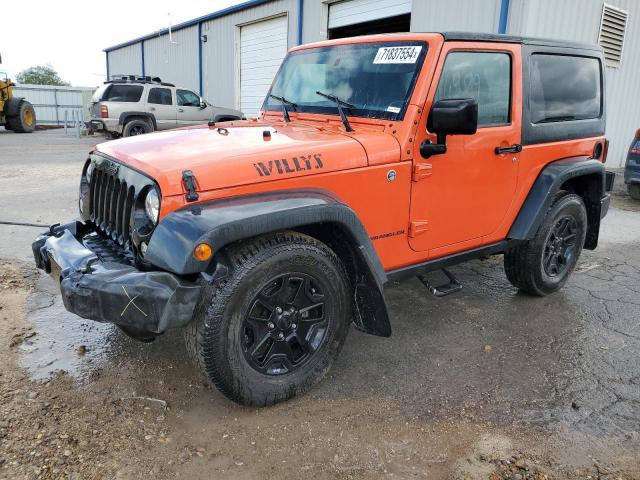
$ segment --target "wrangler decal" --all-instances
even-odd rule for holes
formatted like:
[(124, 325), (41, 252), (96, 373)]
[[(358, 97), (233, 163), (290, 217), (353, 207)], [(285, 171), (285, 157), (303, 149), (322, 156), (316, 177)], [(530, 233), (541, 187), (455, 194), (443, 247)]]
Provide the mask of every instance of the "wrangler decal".
[(280, 175), (315, 169), (322, 169), (324, 166), (321, 153), (317, 153), (312, 155), (301, 155), (292, 157), (289, 159), (284, 158), (282, 159), (270, 160), (267, 162), (258, 162), (253, 164), (259, 176), (270, 176), (274, 174)]
[(384, 233), (370, 237), (370, 240), (374, 241), (379, 239), (402, 235), (405, 233), (405, 230), (396, 230), (398, 231)]

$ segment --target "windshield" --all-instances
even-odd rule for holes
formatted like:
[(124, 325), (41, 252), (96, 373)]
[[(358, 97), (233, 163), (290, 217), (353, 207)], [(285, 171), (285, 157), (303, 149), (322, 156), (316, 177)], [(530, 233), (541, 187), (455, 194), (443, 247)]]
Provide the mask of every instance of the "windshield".
[[(341, 105), (348, 116), (401, 120), (403, 117), (427, 49), (426, 42), (406, 41), (340, 45), (300, 50), (290, 53), (282, 64), (269, 93), (286, 99), (288, 111), (329, 114), (337, 114), (336, 102), (316, 92), (333, 95), (350, 106)], [(272, 111), (282, 111), (282, 102), (267, 96), (262, 109)]]

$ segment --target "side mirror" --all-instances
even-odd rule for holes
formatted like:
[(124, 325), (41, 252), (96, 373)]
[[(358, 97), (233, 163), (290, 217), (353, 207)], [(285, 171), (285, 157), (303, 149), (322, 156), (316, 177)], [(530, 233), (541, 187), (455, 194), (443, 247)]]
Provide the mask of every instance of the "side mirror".
[(200, 109), (205, 109), (207, 106), (207, 104), (205, 100), (201, 98), (200, 101)]
[(444, 99), (437, 101), (433, 104), (428, 118), (427, 125), (428, 130), (437, 134), (437, 143), (433, 144), (428, 141), (423, 142), (420, 148), (421, 155), (426, 159), (433, 155), (446, 153), (446, 136), (451, 134), (466, 135), (475, 134), (477, 130), (478, 118), (478, 105), (476, 99)]

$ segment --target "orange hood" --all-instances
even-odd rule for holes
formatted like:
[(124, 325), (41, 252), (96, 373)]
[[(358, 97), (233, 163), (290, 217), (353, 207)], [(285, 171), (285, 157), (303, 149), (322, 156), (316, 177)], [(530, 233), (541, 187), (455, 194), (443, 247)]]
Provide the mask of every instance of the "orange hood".
[[(351, 136), (330, 127), (321, 127), (296, 122), (284, 125), (243, 122), (239, 125), (222, 128), (202, 126), (155, 133), (102, 143), (95, 149), (154, 178), (159, 185), (163, 196), (178, 195), (185, 193), (182, 183), (182, 171), (191, 170), (196, 178), (199, 191), (204, 191), (299, 176), (323, 173), (368, 166), (366, 146), (369, 141), (375, 143), (376, 163), (380, 163), (381, 155), (391, 161), (399, 161), (400, 148), (396, 139), (388, 134), (370, 129), (356, 132)], [(270, 139), (263, 134), (270, 131)]]

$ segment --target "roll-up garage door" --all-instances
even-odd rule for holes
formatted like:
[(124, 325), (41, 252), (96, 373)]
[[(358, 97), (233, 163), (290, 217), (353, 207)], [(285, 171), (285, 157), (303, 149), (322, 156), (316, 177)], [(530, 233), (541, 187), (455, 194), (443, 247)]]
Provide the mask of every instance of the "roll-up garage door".
[(267, 92), (281, 62), (287, 51), (287, 28), (288, 22), (286, 16), (275, 18), (254, 23), (241, 27), (240, 38), (240, 108), (247, 117), (255, 116), (261, 107)]
[(406, 14), (411, 12), (412, 0), (347, 0), (342, 2), (330, 5), (329, 10), (329, 17), (328, 28), (330, 29), (367, 22), (380, 19)]

